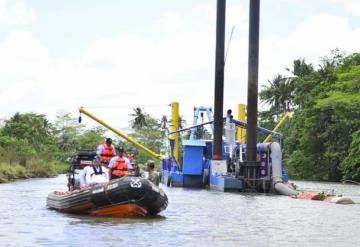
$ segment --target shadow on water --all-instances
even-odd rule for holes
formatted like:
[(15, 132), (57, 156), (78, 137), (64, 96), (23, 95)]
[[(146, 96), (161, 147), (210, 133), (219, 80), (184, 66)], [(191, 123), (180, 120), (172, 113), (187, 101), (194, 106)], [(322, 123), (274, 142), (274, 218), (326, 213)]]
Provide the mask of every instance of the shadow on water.
[(72, 220), (68, 224), (75, 225), (87, 224), (90, 225), (118, 225), (125, 224), (129, 225), (142, 224), (151, 224), (159, 222), (166, 220), (166, 217), (161, 215), (130, 218), (125, 218), (103, 217), (98, 217), (94, 216), (80, 215), (64, 213), (56, 212), (63, 215), (67, 217)]

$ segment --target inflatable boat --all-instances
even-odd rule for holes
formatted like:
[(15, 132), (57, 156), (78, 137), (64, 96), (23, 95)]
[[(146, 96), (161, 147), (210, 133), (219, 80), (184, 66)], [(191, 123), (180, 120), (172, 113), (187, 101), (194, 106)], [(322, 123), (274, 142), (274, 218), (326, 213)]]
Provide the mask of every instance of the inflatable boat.
[(63, 192), (54, 191), (47, 196), (47, 207), (61, 212), (81, 214), (85, 214), (94, 216), (115, 217), (138, 217), (156, 215), (167, 207), (168, 201), (166, 194), (158, 187), (148, 180), (140, 177), (129, 176), (111, 180), (109, 183), (96, 185), (90, 188), (83, 190), (78, 190)]

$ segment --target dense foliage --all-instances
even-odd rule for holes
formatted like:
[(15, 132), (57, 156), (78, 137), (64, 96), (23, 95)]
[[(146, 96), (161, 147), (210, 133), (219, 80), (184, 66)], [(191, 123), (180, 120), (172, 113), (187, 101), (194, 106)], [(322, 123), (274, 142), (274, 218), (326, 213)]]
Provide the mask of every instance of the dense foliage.
[(5, 120), (4, 124), (0, 129), (0, 182), (18, 178), (37, 177), (50, 176), (60, 172), (65, 172), (68, 166), (67, 163), (68, 158), (78, 149), (83, 147), (92, 148), (96, 147), (100, 141), (104, 138), (105, 130), (100, 128), (85, 130), (83, 126), (78, 124), (76, 119), (70, 117), (69, 113), (60, 112), (57, 117), (54, 124), (50, 123), (45, 115), (33, 113), (17, 113), (7, 120)]
[[(269, 109), (260, 113), (260, 126), (272, 129), (284, 113), (290, 110), (294, 113), (287, 128), (283, 129), (284, 163), (293, 178), (338, 181), (342, 179), (348, 179), (360, 181), (360, 54), (354, 54), (346, 56), (335, 50), (330, 57), (325, 57), (317, 68), (302, 59), (294, 60), (291, 76), (278, 75), (263, 88), (259, 95), (261, 101), (269, 105)], [(0, 129), (0, 182), (6, 181), (10, 179), (37, 176), (48, 176), (64, 170), (68, 159), (77, 150), (83, 148), (95, 148), (107, 135), (106, 129), (100, 127), (87, 129), (68, 113), (60, 111), (54, 123), (49, 122), (45, 115), (34, 113), (17, 113), (4, 122)], [(169, 120), (164, 116), (158, 121), (138, 106), (130, 116), (131, 136), (146, 147), (158, 153), (164, 153), (166, 148)], [(136, 153), (137, 159), (143, 164), (152, 157), (120, 139), (115, 139), (114, 144)], [(203, 135), (203, 130), (199, 129), (196, 133)]]
[[(131, 137), (146, 147), (153, 151), (157, 153), (162, 153), (164, 149), (166, 141), (166, 137), (165, 132), (167, 121), (166, 117), (164, 117), (160, 120), (158, 120), (146, 113), (140, 108), (138, 107), (134, 109), (134, 113), (132, 114), (133, 120), (130, 121), (132, 129)], [(148, 154), (141, 150), (137, 150), (137, 154), (136, 156), (139, 162), (143, 164), (149, 159), (154, 159)], [(129, 144), (126, 144), (131, 151), (136, 149)]]
[[(68, 113), (62, 111), (57, 114), (56, 120), (53, 123), (49, 122), (45, 115), (33, 113), (17, 113), (4, 122), (3, 126), (0, 129), (0, 182), (18, 178), (24, 178), (36, 176), (50, 176), (60, 172), (65, 172), (68, 166), (67, 163), (69, 158), (79, 149), (95, 149), (99, 144), (109, 134), (103, 127), (96, 127), (91, 129), (87, 129)], [(165, 132), (167, 121), (166, 119), (159, 120), (155, 119), (138, 107), (134, 109), (133, 119), (130, 123), (132, 127), (132, 131), (131, 136), (143, 145), (157, 153), (164, 152), (164, 145), (166, 142)], [(121, 146), (127, 150), (135, 153), (139, 162), (143, 164), (152, 157), (142, 151), (135, 148), (130, 144), (120, 139), (115, 138), (114, 142), (115, 146)]]
[[(335, 50), (330, 57), (325, 57), (317, 70), (312, 64), (307, 64), (304, 59), (294, 61), (291, 77), (277, 76), (271, 84), (260, 92), (260, 99), (270, 104), (270, 109), (260, 114), (261, 122), (268, 126), (275, 123), (281, 113), (291, 110), (294, 114), (290, 122), (290, 128), (283, 130), (284, 136), (284, 162), (293, 177), (305, 179), (339, 181), (344, 178), (360, 180), (359, 143), (360, 117), (360, 54), (344, 55)], [(283, 87), (277, 86), (281, 83)]]

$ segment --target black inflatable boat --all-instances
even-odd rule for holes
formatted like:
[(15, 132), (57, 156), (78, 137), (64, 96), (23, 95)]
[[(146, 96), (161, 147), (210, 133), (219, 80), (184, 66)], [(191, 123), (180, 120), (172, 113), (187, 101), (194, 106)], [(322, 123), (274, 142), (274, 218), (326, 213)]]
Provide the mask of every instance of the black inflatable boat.
[(118, 217), (136, 217), (152, 215), (156, 215), (167, 207), (168, 201), (166, 194), (158, 187), (148, 180), (140, 177), (128, 176), (112, 180), (108, 183), (95, 186), (85, 190), (77, 190), (66, 192), (59, 192), (55, 191), (49, 194), (47, 198), (47, 207), (63, 212), (82, 214), (86, 214), (95, 216)]

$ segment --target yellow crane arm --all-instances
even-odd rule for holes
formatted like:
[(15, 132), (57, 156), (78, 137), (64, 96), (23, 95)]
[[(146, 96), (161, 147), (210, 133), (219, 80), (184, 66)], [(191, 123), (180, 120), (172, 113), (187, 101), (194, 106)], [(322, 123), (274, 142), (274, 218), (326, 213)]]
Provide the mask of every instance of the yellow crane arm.
[(92, 114), (86, 110), (85, 111), (84, 107), (80, 107), (79, 110), (79, 112), (84, 114), (86, 115), (100, 124), (113, 132), (135, 146), (136, 147), (142, 150), (151, 156), (156, 159), (161, 160), (161, 155), (149, 149), (136, 141), (130, 137), (109, 125), (107, 123), (100, 119), (96, 117)]
[[(280, 120), (273, 130), (273, 132), (275, 132), (285, 124), (291, 116), (293, 114), (290, 112), (286, 112)], [(265, 142), (269, 142), (272, 138), (271, 134), (270, 136), (269, 134), (264, 141)]]

